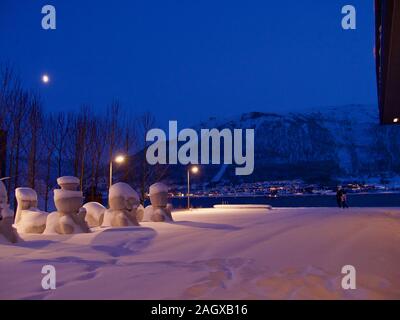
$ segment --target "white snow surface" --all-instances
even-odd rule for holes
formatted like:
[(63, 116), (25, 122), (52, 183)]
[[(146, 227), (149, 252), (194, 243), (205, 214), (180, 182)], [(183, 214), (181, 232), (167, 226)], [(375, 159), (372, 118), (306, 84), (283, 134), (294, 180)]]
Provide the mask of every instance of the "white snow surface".
[(258, 204), (217, 204), (213, 206), (213, 207), (217, 209), (272, 209), (272, 206), (268, 205), (260, 204), (256, 205)]
[[(352, 208), (345, 210), (334, 208), (284, 208), (265, 210), (249, 209), (201, 209), (173, 212), (175, 223), (162, 223), (142, 222), (140, 227), (95, 229), (91, 234), (59, 235), (22, 235), (24, 241), (12, 246), (0, 241), (0, 299), (305, 299), (400, 299), (400, 208)], [(48, 264), (54, 265), (57, 272), (57, 290), (41, 290), (42, 267)], [(340, 285), (344, 275), (340, 272), (345, 264), (356, 267), (357, 290), (343, 290)]]

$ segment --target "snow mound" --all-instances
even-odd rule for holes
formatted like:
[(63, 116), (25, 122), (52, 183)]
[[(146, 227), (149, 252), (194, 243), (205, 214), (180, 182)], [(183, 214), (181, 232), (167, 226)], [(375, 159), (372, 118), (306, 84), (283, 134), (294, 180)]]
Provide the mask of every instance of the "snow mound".
[(154, 184), (149, 187), (149, 193), (150, 195), (163, 192), (168, 192), (168, 186), (163, 183), (159, 182)]
[(20, 187), (15, 189), (15, 195), (17, 199), (17, 200), (30, 201), (37, 201), (37, 193), (33, 189), (25, 187)]
[(32, 209), (28, 210), (22, 210), (21, 213), (21, 217), (19, 222), (15, 226), (19, 234), (20, 233), (42, 233), (45, 228), (47, 217), (47, 213), (39, 210), (37, 209)]
[(83, 207), (86, 211), (85, 220), (88, 223), (89, 227), (96, 227), (101, 225), (103, 221), (106, 209), (104, 206), (97, 202), (90, 202), (85, 204)]
[[(45, 231), (42, 234), (53, 235), (77, 234), (86, 233), (86, 232), (77, 222), (76, 224), (71, 215), (66, 215), (60, 216), (59, 212), (56, 211), (51, 213), (47, 216)], [(71, 233), (63, 231), (69, 226), (72, 231)]]
[(139, 201), (139, 197), (136, 191), (129, 185), (126, 183), (121, 182), (114, 184), (110, 187), (109, 192), (109, 198), (123, 197), (125, 199), (132, 198), (132, 197)]
[(57, 211), (51, 213), (47, 216), (46, 223), (46, 227), (43, 233), (44, 234), (58, 234), (57, 231), (56, 231), (59, 224), (59, 215)]

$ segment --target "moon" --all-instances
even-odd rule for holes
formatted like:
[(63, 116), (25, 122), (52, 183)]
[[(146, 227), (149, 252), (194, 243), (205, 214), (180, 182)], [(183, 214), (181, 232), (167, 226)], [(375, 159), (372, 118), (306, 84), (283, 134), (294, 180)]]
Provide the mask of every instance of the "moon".
[(49, 76), (47, 74), (43, 74), (45, 75), (42, 75), (42, 82), (44, 83), (48, 83), (50, 80)]

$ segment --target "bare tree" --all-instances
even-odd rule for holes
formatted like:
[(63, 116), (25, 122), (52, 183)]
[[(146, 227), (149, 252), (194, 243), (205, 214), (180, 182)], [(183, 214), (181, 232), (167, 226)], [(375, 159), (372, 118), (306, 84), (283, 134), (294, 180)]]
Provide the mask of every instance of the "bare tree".
[(20, 182), (23, 176), (21, 168), (21, 158), (23, 146), (23, 141), (26, 131), (26, 118), (29, 108), (29, 94), (23, 91), (20, 85), (19, 81), (17, 81), (11, 93), (10, 105), (12, 109), (11, 114), (11, 127), (12, 131), (11, 138), (11, 142), (12, 148), (10, 148), (9, 157), (9, 171), (11, 176), (8, 187), (8, 195), (11, 202), (14, 202), (14, 197), (11, 198), (11, 190), (12, 190), (20, 186)]
[(49, 140), (50, 138), (53, 145), (52, 148), (54, 149), (56, 161), (57, 171), (57, 176), (59, 177), (63, 175), (63, 171), (62, 169), (65, 163), (67, 151), (68, 138), (73, 135), (72, 131), (74, 119), (74, 117), (71, 113), (67, 115), (61, 112), (56, 115), (57, 116), (52, 116), (50, 120), (51, 121), (51, 125), (54, 129), (54, 131), (50, 133)]
[(146, 193), (146, 191), (151, 184), (158, 181), (163, 180), (167, 176), (168, 170), (168, 165), (149, 165), (146, 158), (146, 155), (149, 144), (146, 140), (146, 136), (147, 132), (155, 126), (155, 118), (153, 114), (149, 112), (146, 112), (139, 117), (139, 121), (138, 125), (140, 137), (142, 141), (141, 147), (141, 151), (138, 153), (141, 159), (141, 165), (139, 186), (140, 192), (141, 201), (144, 202)]
[[(116, 150), (120, 136), (119, 120), (120, 104), (118, 100), (114, 100), (108, 108), (107, 112), (108, 126), (107, 135), (108, 133), (108, 151), (109, 161), (111, 162), (113, 159), (114, 153)], [(109, 179), (109, 185), (111, 185), (111, 181)]]
[(11, 119), (10, 115), (11, 111), (10, 106), (10, 88), (12, 87), (13, 77), (13, 72), (10, 66), (6, 65), (7, 66), (1, 67), (0, 74), (0, 131), (0, 177), (6, 175), (6, 171), (7, 140)]
[(41, 106), (39, 98), (36, 94), (30, 95), (29, 110), (28, 121), (28, 125), (30, 132), (30, 136), (28, 156), (28, 184), (31, 188), (35, 189), (35, 183), (37, 176), (38, 149), (39, 147), (38, 145), (40, 137), (40, 130), (42, 129), (43, 117)]
[(86, 151), (87, 147), (87, 137), (86, 137), (90, 114), (90, 107), (86, 105), (83, 105), (76, 119), (75, 124), (75, 141), (74, 166), (74, 170), (75, 176), (79, 177), (80, 181), (80, 188), (83, 192), (84, 186), (85, 162)]
[(45, 211), (48, 211), (49, 194), (53, 186), (52, 182), (52, 166), (54, 154), (56, 150), (56, 145), (54, 142), (55, 137), (54, 132), (58, 127), (57, 123), (52, 115), (49, 115), (45, 120), (42, 132), (41, 139), (42, 151), (44, 166), (45, 166), (44, 173), (44, 199)]
[(87, 151), (88, 159), (88, 169), (90, 172), (90, 184), (89, 182), (90, 196), (91, 200), (97, 199), (98, 195), (98, 186), (101, 175), (102, 174), (101, 169), (105, 163), (101, 161), (104, 160), (106, 146), (104, 142), (107, 137), (107, 125), (104, 119), (98, 117), (94, 117), (89, 121), (88, 130), (88, 147)]
[[(137, 128), (138, 119), (130, 115), (125, 117), (125, 123), (123, 129), (123, 148), (124, 152), (127, 156), (128, 159), (131, 159), (133, 154), (138, 151), (138, 135)], [(135, 168), (129, 160), (128, 162), (124, 167), (123, 174), (123, 180), (128, 181), (130, 176), (135, 173), (131, 171)]]

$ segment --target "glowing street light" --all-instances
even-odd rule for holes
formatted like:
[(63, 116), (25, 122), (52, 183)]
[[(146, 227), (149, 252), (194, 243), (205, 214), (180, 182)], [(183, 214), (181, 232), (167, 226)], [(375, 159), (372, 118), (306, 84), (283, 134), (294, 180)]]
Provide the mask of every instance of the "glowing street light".
[(191, 169), (191, 172), (195, 174), (198, 173), (199, 169), (197, 166), (193, 166)]
[(199, 168), (196, 166), (191, 166), (193, 167), (188, 167), (187, 172), (187, 208), (190, 209), (190, 172), (194, 173), (192, 174), (197, 174), (199, 172)]
[(117, 163), (121, 163), (125, 161), (125, 157), (123, 155), (119, 155), (115, 158), (115, 162)]
[(121, 155), (119, 155), (114, 158), (113, 157), (110, 161), (109, 178), (109, 187), (113, 186), (112, 185), (113, 167), (113, 163), (114, 161), (119, 164), (123, 163), (125, 160), (125, 156)]

